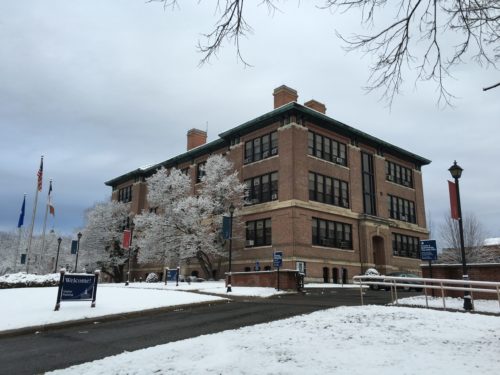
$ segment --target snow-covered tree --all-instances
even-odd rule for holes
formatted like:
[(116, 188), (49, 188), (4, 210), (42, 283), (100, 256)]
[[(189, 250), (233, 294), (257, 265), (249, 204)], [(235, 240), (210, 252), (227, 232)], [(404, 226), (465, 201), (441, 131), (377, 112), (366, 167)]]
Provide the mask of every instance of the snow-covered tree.
[[(220, 155), (214, 155), (209, 158), (203, 168), (204, 174), (197, 189), (198, 196), (190, 195), (192, 186), (189, 177), (174, 168), (169, 171), (161, 169), (153, 176), (147, 180), (149, 206), (157, 208), (155, 212), (142, 213), (134, 218), (137, 243), (140, 249), (138, 259), (142, 263), (151, 262), (176, 263), (182, 260), (196, 258), (206, 277), (210, 278), (216, 268), (216, 262), (226, 255), (225, 242), (221, 237), (222, 219), (231, 204), (237, 209), (242, 206), (244, 185), (240, 183), (231, 163), (224, 157)], [(234, 225), (238, 225), (236, 219)]]
[(178, 264), (179, 260), (179, 255), (174, 245), (165, 219), (165, 215), (149, 212), (145, 212), (134, 217), (135, 231), (134, 239), (136, 246), (140, 249), (137, 254), (137, 259), (139, 263), (157, 263), (165, 265), (172, 264)]
[(18, 233), (10, 232), (0, 232), (0, 275), (14, 272), (17, 262), (17, 256), (18, 250), (20, 246), (19, 235)]
[(155, 208), (155, 212), (144, 212), (134, 217), (136, 243), (140, 250), (137, 258), (139, 263), (158, 263), (166, 265), (171, 264), (178, 264), (180, 257), (179, 248), (176, 235), (172, 234), (175, 232), (175, 225), (170, 218), (172, 218), (176, 203), (188, 197), (191, 191), (191, 186), (189, 177), (174, 167), (169, 171), (164, 168), (160, 168), (154, 175), (147, 179), (148, 192), (147, 199), (150, 207)]
[(114, 201), (96, 204), (86, 212), (86, 223), (85, 227), (82, 231), (82, 237), (80, 243), (79, 254), (78, 271), (81, 271), (84, 267), (92, 270), (98, 268), (104, 273), (112, 277), (115, 282), (121, 281), (123, 277), (123, 269), (124, 265), (128, 260), (128, 252), (124, 252), (120, 245), (124, 226), (126, 225), (129, 213), (129, 209), (127, 205), (123, 203)]
[[(41, 235), (33, 234), (31, 253), (30, 251), (29, 273), (46, 274), (55, 272), (58, 244), (57, 238), (61, 238), (61, 245), (59, 250), (58, 267), (65, 267), (70, 268), (75, 262), (75, 255), (70, 254), (71, 237), (59, 234), (52, 230), (46, 234), (44, 249), (42, 249), (42, 245), (43, 241)], [(26, 264), (21, 264), (21, 255), (27, 252), (29, 231), (24, 228), (20, 231), (10, 232), (0, 232), (0, 275), (8, 273), (21, 272), (26, 271)]]

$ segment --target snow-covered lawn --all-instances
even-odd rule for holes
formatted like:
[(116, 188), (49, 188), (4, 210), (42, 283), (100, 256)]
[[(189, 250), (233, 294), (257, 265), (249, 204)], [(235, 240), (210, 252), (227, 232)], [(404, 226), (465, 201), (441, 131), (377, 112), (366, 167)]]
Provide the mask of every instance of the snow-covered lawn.
[[(500, 314), (500, 306), (498, 300), (474, 300), (474, 310), (478, 312), (482, 312)], [(414, 306), (421, 306), (425, 307), (426, 303), (425, 296), (415, 296), (413, 297), (409, 297), (397, 300), (399, 305)], [(446, 309), (459, 310), (464, 310), (463, 307), (464, 302), (462, 298), (456, 298), (447, 297), (445, 300)], [(443, 309), (443, 299), (440, 297), (428, 297), (427, 303), (430, 308), (436, 308)]]
[[(90, 308), (91, 301), (79, 302), (62, 302), (60, 310), (54, 311), (57, 294), (57, 287), (47, 287), (0, 289), (0, 300), (2, 304), (0, 311), (0, 332), (15, 329), (63, 322), (88, 318), (93, 318), (157, 308), (196, 303), (225, 300), (222, 297), (231, 295), (236, 296), (268, 297), (277, 294), (284, 294), (284, 291), (277, 291), (273, 288), (243, 287), (232, 287), (232, 292), (228, 294), (224, 281), (211, 282), (181, 283), (177, 286), (173, 283), (130, 283), (128, 287), (123, 284), (98, 284), (96, 308)], [(196, 291), (220, 295), (221, 297), (192, 293)], [(33, 277), (29, 280), (41, 282), (47, 277)], [(23, 275), (15, 280), (26, 279)]]
[(498, 374), (500, 369), (500, 317), (398, 307), (365, 306), (361, 307), (340, 307), (282, 320), (190, 339), (123, 354), (53, 372), (53, 374), (184, 374), (188, 375), (197, 374), (349, 374), (353, 375), (380, 374), (388, 375), (413, 374), (443, 375), (450, 374)]
[[(279, 294), (286, 294), (290, 292), (280, 290), (279, 292), (275, 288), (263, 287), (250, 287), (232, 286), (232, 291), (227, 294), (227, 288), (224, 281), (215, 281), (193, 282), (189, 283), (180, 281), (178, 286), (173, 282), (168, 281), (166, 286), (163, 282), (153, 283), (130, 283), (129, 287), (133, 288), (167, 290), (192, 291), (196, 291), (224, 296), (245, 296), (260, 297), (264, 298)], [(123, 286), (123, 282), (122, 284), (104, 284), (112, 287), (118, 287)]]
[(0, 311), (0, 331), (62, 322), (87, 318), (93, 318), (116, 314), (170, 306), (221, 300), (221, 297), (203, 295), (178, 291), (128, 288), (122, 285), (111, 287), (105, 284), (98, 286), (97, 293), (96, 308), (90, 308), (91, 301), (77, 302), (61, 302), (61, 307), (59, 311), (54, 311), (58, 287), (32, 288), (17, 288), (0, 290), (0, 300), (2, 304)]

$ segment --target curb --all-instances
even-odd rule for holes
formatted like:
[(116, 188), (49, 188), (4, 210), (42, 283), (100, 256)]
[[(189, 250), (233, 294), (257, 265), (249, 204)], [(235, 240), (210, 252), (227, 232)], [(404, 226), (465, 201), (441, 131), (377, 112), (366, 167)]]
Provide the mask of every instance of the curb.
[(207, 306), (223, 304), (233, 302), (229, 299), (223, 299), (225, 300), (216, 301), (202, 302), (163, 307), (144, 310), (121, 313), (67, 321), (42, 325), (25, 327), (10, 330), (0, 331), (0, 338), (5, 338), (18, 336), (28, 334), (35, 334), (48, 331), (72, 327), (90, 323), (98, 323), (122, 319), (127, 319), (141, 316), (152, 315), (168, 312), (202, 307)]

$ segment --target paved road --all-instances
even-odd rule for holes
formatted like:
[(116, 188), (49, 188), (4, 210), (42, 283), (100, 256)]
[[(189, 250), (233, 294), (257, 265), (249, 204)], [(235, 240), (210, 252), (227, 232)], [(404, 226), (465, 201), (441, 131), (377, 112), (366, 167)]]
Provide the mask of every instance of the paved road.
[[(142, 316), (130, 318), (125, 317), (112, 321), (101, 322), (97, 319), (93, 322), (71, 327), (60, 328), (38, 333), (32, 333), (11, 337), (0, 338), (0, 374), (38, 374), (47, 371), (82, 363), (112, 355), (165, 343), (260, 323), (272, 321), (327, 308), (345, 305), (350, 306), (360, 304), (359, 289), (319, 289), (309, 290), (302, 294), (261, 299), (239, 298), (223, 304), (201, 306), (175, 311), (150, 313)], [(368, 291), (365, 297), (365, 304), (384, 304), (390, 301), (390, 293)]]

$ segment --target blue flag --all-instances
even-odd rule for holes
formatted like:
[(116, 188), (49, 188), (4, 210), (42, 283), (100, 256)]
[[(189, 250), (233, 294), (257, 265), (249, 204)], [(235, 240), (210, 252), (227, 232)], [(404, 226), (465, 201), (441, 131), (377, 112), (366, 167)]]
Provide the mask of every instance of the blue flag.
[(26, 196), (25, 194), (23, 201), (21, 210), (18, 222), (18, 228), (19, 228), (24, 224), (25, 208), (25, 204)]
[(77, 254), (78, 250), (78, 241), (76, 240), (72, 240), (71, 245), (71, 254)]
[(223, 216), (223, 226), (222, 231), (223, 235), (223, 239), (230, 239), (232, 235), (231, 220), (231, 218), (226, 216)]

